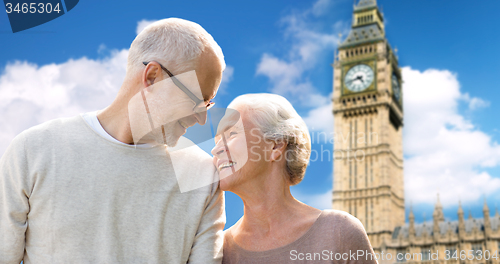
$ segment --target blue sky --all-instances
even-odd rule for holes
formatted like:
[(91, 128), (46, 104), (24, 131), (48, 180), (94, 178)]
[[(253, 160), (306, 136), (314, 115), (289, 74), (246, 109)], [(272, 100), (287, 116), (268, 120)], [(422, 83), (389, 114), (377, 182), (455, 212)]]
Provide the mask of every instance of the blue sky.
[[(333, 78), (331, 64), (340, 33), (346, 36), (350, 27), (353, 0), (269, 1), (82, 1), (67, 14), (40, 26), (15, 34), (11, 31), (6, 13), (0, 12), (0, 124), (0, 156), (13, 137), (24, 129), (50, 119), (103, 108), (113, 100), (113, 92), (119, 88), (124, 71), (123, 65), (127, 49), (134, 38), (139, 21), (178, 17), (197, 22), (212, 34), (223, 50), (228, 68), (225, 81), (215, 101), (218, 106), (226, 106), (236, 95), (258, 92), (277, 92), (287, 97), (306, 120), (314, 136), (321, 132), (332, 133), (333, 126), (329, 102)], [(400, 1), (378, 0), (386, 20), (386, 35), (392, 47), (398, 47), (399, 63), (403, 67), (405, 112), (405, 163), (406, 203), (413, 202), (417, 221), (421, 221), (425, 212), (429, 221), (437, 191), (441, 193), (447, 219), (454, 219), (458, 198), (476, 217), (480, 217), (483, 197), (487, 197), (491, 210), (500, 199), (500, 148), (497, 143), (500, 139), (497, 117), (500, 112), (500, 95), (497, 78), (500, 73), (497, 51), (499, 18), (496, 12), (500, 7), (500, 2), (491, 0), (474, 3), (467, 1)], [(311, 163), (304, 181), (292, 190), (299, 199), (321, 209), (327, 208), (332, 187), (332, 159), (327, 157)], [(44, 76), (56, 75), (69, 69), (83, 95), (78, 102), (64, 97), (64, 81), (55, 77), (47, 81)], [(228, 193), (226, 197), (228, 226), (234, 223), (242, 214), (242, 203), (236, 196)], [(331, 150), (334, 145), (320, 141), (312, 145), (316, 151)], [(417, 132), (423, 123), (426, 131)], [(38, 95), (36, 100), (30, 97), (30, 93)], [(21, 79), (33, 80), (19, 84)], [(429, 168), (422, 171), (422, 163)]]

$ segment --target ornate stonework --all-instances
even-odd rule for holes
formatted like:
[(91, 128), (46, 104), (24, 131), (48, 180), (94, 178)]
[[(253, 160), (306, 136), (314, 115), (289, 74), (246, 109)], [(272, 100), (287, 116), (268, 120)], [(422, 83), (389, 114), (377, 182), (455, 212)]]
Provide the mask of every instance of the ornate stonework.
[[(458, 221), (446, 221), (438, 198), (432, 222), (415, 223), (412, 210), (409, 216), (409, 223), (405, 223), (402, 131), (403, 121), (402, 81), (401, 70), (398, 65), (398, 58), (385, 37), (384, 20), (375, 0), (361, 0), (354, 7), (352, 30), (340, 45), (334, 59), (333, 103), (334, 125), (334, 153), (333, 208), (348, 212), (356, 217), (363, 223), (375, 252), (392, 255), (392, 260), (379, 260), (380, 263), (406, 262), (411, 263), (500, 263), (492, 258), (495, 252), (500, 253), (500, 217), (498, 213), (491, 217), (486, 202), (483, 209), (484, 217), (479, 219), (464, 219), (462, 207), (458, 211)], [(478, 260), (478, 250), (484, 254), (487, 250), (490, 255), (489, 260)], [(412, 256), (406, 260), (397, 260), (398, 255)], [(475, 253), (472, 261), (469, 254), (472, 249)], [(447, 251), (452, 259), (445, 262)], [(466, 260), (461, 254), (465, 252)]]
[[(404, 224), (404, 198), (402, 137), (403, 111), (400, 88), (397, 94), (393, 86), (401, 84), (401, 76), (397, 58), (386, 39), (383, 24), (383, 17), (374, 1), (362, 1), (355, 7), (353, 27), (345, 41), (339, 45), (339, 50), (334, 63), (333, 111), (335, 120), (334, 129), (335, 142), (334, 147), (335, 158), (334, 163), (333, 208), (346, 211), (357, 217), (364, 225), (375, 249), (378, 249), (382, 241), (390, 239), (395, 227)], [(391, 80), (395, 78), (395, 85)]]
[(470, 213), (468, 219), (465, 219), (463, 210), (460, 205), (458, 211), (458, 221), (446, 221), (443, 214), (441, 205), (438, 198), (433, 215), (433, 221), (415, 224), (413, 212), (410, 208), (409, 223), (396, 227), (392, 234), (392, 238), (383, 245), (381, 249), (394, 255), (399, 253), (411, 255), (411, 260), (405, 261), (409, 263), (500, 263), (500, 216), (497, 211), (494, 216), (490, 216), (490, 212), (485, 200), (483, 211), (483, 218), (472, 218)]

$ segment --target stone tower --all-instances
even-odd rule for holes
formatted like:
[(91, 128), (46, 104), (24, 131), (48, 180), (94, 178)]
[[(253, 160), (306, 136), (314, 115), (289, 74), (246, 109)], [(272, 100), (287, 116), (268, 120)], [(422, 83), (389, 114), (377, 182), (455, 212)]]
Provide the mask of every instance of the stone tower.
[(348, 212), (358, 218), (363, 224), (368, 234), (373, 247), (378, 252), (390, 238), (395, 227), (403, 225), (405, 220), (404, 203), (404, 184), (402, 139), (403, 111), (401, 70), (398, 65), (398, 58), (385, 37), (384, 18), (377, 5), (376, 0), (360, 0), (354, 7), (352, 28), (348, 36), (339, 46), (334, 62), (333, 100), (334, 128), (334, 155), (333, 208)]

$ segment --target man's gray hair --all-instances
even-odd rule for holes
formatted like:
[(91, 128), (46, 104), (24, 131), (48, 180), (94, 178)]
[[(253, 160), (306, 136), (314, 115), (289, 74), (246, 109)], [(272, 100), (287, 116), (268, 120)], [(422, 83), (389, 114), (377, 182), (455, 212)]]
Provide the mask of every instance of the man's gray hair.
[(213, 50), (221, 62), (223, 70), (225, 67), (224, 57), (220, 47), (209, 33), (198, 24), (193, 22), (177, 18), (169, 18), (154, 22), (145, 28), (139, 33), (130, 46), (127, 63), (127, 74), (134, 74), (143, 69), (144, 66), (142, 62), (155, 60), (163, 65), (173, 73), (178, 74), (194, 69), (198, 59), (201, 54), (207, 47)]
[(261, 93), (259, 94), (247, 94), (239, 96), (232, 101), (228, 107), (233, 109), (238, 106), (242, 106), (248, 117), (261, 131), (264, 139), (268, 141), (283, 141), (287, 144), (284, 157), (286, 160), (286, 171), (289, 177), (288, 179), (291, 185), (298, 184), (303, 178), (308, 165), (311, 152), (311, 143), (309, 131), (304, 121), (298, 114), (289, 101), (282, 96), (274, 94)]

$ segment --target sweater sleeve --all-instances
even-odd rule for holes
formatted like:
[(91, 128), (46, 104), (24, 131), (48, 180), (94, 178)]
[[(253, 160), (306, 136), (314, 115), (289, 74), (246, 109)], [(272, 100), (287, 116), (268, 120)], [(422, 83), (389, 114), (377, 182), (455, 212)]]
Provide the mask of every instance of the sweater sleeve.
[(25, 233), (28, 225), (27, 220), (27, 216), (29, 212), (29, 201), (30, 189), (28, 181), (29, 174), (24, 134), (22, 133), (13, 140), (0, 160), (0, 263), (19, 263), (22, 261), (25, 248)]
[(212, 189), (210, 197), (207, 199), (207, 203), (200, 223), (197, 232), (191, 251), (189, 258), (188, 263), (220, 264), (222, 260), (223, 241), (224, 239), (223, 229), (226, 221), (224, 205), (224, 197), (222, 192), (218, 187), (218, 181), (210, 185)]

